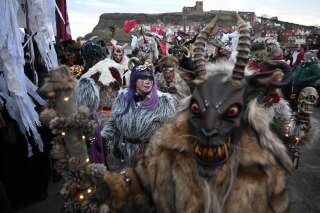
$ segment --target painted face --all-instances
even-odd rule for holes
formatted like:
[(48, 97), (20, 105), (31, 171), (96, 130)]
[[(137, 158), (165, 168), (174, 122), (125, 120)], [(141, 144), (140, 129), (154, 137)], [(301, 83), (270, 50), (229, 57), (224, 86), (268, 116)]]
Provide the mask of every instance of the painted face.
[(142, 76), (137, 80), (136, 85), (136, 91), (140, 94), (147, 94), (151, 92), (154, 80), (152, 76)]
[(174, 67), (165, 67), (163, 70), (163, 72), (164, 78), (167, 83), (173, 82), (175, 76)]

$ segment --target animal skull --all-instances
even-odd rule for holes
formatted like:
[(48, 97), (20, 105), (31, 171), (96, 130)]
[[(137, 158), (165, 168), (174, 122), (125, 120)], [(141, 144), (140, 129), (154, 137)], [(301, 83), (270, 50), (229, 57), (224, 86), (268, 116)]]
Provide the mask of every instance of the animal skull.
[(312, 114), (313, 109), (314, 105), (316, 105), (317, 102), (319, 97), (317, 90), (313, 87), (305, 87), (300, 93), (298, 99), (298, 111), (299, 113)]

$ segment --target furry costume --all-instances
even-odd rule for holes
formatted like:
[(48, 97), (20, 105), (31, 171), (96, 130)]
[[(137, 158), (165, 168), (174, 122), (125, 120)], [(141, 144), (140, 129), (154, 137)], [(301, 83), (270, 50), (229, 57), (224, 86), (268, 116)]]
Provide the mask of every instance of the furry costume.
[[(91, 144), (89, 147), (90, 157), (94, 162), (99, 163), (105, 163), (105, 149), (102, 140), (100, 132), (100, 126), (102, 121), (109, 119), (111, 111), (111, 107), (116, 97), (117, 97), (118, 91), (123, 84), (123, 80), (121, 75), (125, 72), (121, 65), (110, 59), (106, 58), (95, 65), (87, 72), (81, 77), (78, 85), (75, 90), (75, 94), (76, 104), (79, 106), (83, 105), (89, 108), (91, 114), (94, 118), (97, 126), (95, 139), (92, 141), (95, 141), (94, 145)], [(103, 157), (98, 158), (99, 153), (103, 153)]]
[[(198, 175), (195, 162), (192, 156), (192, 151), (190, 131), (190, 126), (188, 125), (189, 113), (185, 111), (179, 113), (158, 131), (154, 136), (146, 153), (145, 158), (141, 161), (136, 169), (129, 169), (127, 175), (132, 181), (128, 191), (120, 189), (127, 186), (123, 178), (115, 178), (119, 175), (106, 172), (105, 179), (111, 194), (117, 194), (117, 197), (106, 201), (111, 208), (120, 209), (130, 205), (136, 212), (151, 202), (159, 212), (272, 212), (272, 208), (276, 212), (284, 212), (288, 204), (286, 188), (286, 175), (275, 154), (282, 156), (282, 164), (287, 165), (291, 164), (285, 148), (281, 141), (269, 128), (271, 121), (265, 108), (253, 100), (250, 104), (248, 125), (235, 152), (228, 162), (216, 171), (217, 176), (209, 181)], [(153, 197), (148, 197), (151, 193)]]
[(121, 149), (122, 153), (127, 152), (128, 156), (123, 158), (132, 159), (134, 152), (138, 149), (138, 145), (130, 143), (126, 140), (138, 140), (142, 143), (147, 143), (153, 134), (173, 113), (175, 109), (173, 100), (171, 96), (167, 94), (158, 91), (158, 95), (160, 99), (159, 105), (156, 109), (152, 111), (148, 111), (140, 108), (139, 103), (134, 102), (130, 105), (127, 113), (120, 115), (127, 106), (126, 96), (125, 95), (128, 90), (124, 89), (125, 90), (120, 91), (118, 96), (112, 107), (112, 118), (107, 121), (102, 131), (102, 135), (106, 140), (109, 145), (117, 146), (121, 145)]
[(176, 92), (175, 93), (171, 93), (169, 92), (173, 97), (175, 101), (175, 105), (178, 105), (179, 101), (185, 98), (190, 95), (190, 89), (186, 83), (180, 76), (176, 71), (174, 81), (169, 83), (167, 83), (162, 73), (158, 73), (156, 76), (156, 80), (158, 88), (163, 92), (166, 92), (163, 90), (165, 90), (171, 87), (175, 87), (176, 88)]
[(138, 58), (144, 61), (148, 61), (146, 60), (152, 61), (152, 62), (157, 60), (159, 56), (159, 51), (157, 45), (157, 44), (154, 38), (150, 36), (141, 35), (137, 40), (136, 49)]
[(168, 84), (164, 78), (162, 73), (158, 73), (156, 76), (157, 85), (160, 90), (164, 89), (162, 88), (166, 88), (175, 87), (177, 91), (177, 92), (173, 94), (169, 93), (173, 96), (175, 103), (175, 105), (178, 105), (179, 101), (185, 98), (190, 95), (190, 89), (187, 84), (180, 76), (178, 73), (175, 73), (175, 78), (173, 82), (171, 82)]
[[(129, 69), (128, 68), (128, 58), (124, 53), (125, 48), (128, 46), (128, 43), (126, 43), (123, 45), (118, 45), (116, 40), (111, 40), (112, 46), (112, 52), (110, 58), (111, 56), (111, 59), (120, 64), (124, 67), (125, 70)], [(130, 76), (128, 72), (127, 71), (126, 79), (129, 80)]]
[(76, 100), (78, 105), (84, 105), (88, 107), (91, 112), (95, 112), (98, 108), (103, 109), (103, 107), (110, 109), (118, 93), (118, 91), (123, 84), (122, 76), (124, 75), (124, 70), (123, 66), (110, 59), (106, 58), (98, 63), (87, 71), (80, 79), (79, 85), (76, 89)]

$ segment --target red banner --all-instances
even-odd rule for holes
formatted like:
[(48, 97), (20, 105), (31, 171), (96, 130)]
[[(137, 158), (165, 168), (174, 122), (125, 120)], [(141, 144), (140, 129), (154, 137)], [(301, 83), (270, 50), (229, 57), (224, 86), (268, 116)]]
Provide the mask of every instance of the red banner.
[(135, 20), (125, 20), (123, 26), (123, 30), (128, 33), (132, 31), (135, 27), (139, 25), (139, 22), (138, 21), (134, 19)]

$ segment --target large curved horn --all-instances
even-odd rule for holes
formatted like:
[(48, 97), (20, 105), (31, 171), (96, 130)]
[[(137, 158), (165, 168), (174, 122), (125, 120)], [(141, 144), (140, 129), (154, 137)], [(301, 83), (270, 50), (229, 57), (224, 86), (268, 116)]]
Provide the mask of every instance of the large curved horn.
[(249, 59), (250, 47), (251, 44), (250, 39), (250, 35), (249, 30), (247, 25), (240, 16), (239, 14), (236, 14), (236, 17), (240, 23), (239, 30), (240, 35), (237, 49), (238, 53), (236, 58), (236, 62), (233, 70), (232, 77), (235, 80), (239, 80), (243, 79), (244, 75), (244, 71)]
[(133, 71), (135, 67), (142, 64), (139, 58), (135, 57), (133, 57), (129, 59), (128, 64), (128, 69), (132, 71), (132, 69)]
[(207, 75), (205, 67), (206, 62), (205, 59), (205, 47), (207, 43), (209, 35), (213, 32), (214, 29), (219, 18), (217, 14), (209, 23), (205, 29), (200, 32), (195, 41), (194, 56), (194, 62), (195, 66), (194, 73), (196, 77), (195, 78), (195, 79), (191, 81), (195, 84), (200, 84), (207, 80)]
[(216, 15), (209, 23), (206, 28), (199, 33), (196, 38), (194, 44), (194, 59), (183, 57), (181, 63), (180, 61), (180, 66), (183, 71), (180, 75), (188, 84), (192, 85), (196, 84), (200, 84), (206, 81), (208, 78), (205, 67), (205, 47), (208, 41), (208, 37), (213, 31), (220, 16)]

